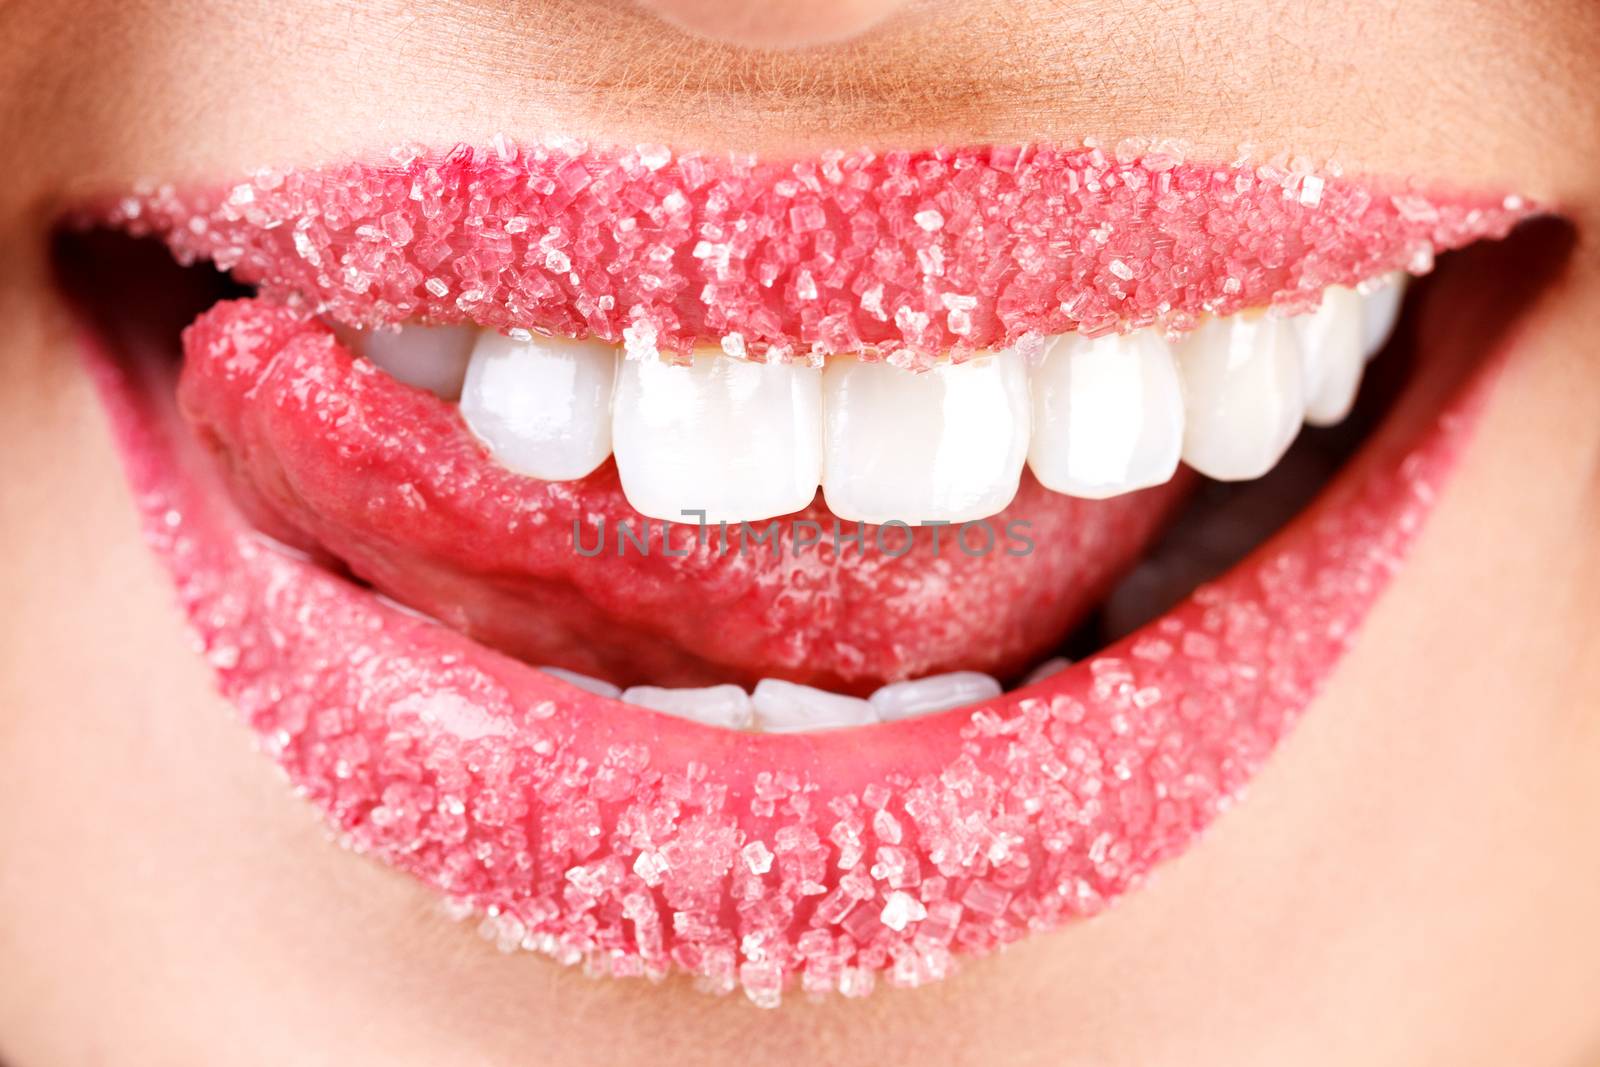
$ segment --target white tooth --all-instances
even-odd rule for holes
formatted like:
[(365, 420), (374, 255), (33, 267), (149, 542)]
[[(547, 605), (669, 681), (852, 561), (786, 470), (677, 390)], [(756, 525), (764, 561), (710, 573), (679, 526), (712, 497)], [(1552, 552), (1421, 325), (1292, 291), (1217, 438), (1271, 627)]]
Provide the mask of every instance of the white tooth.
[(434, 326), (407, 324), (398, 329), (380, 328), (356, 334), (354, 343), (357, 351), (397, 380), (434, 393), (445, 399), (455, 399), (460, 393), (469, 355), (478, 331), (469, 325)]
[(1352, 289), (1336, 285), (1324, 291), (1321, 304), (1314, 312), (1291, 319), (1301, 346), (1307, 402), (1305, 421), (1315, 426), (1331, 426), (1343, 420), (1353, 405), (1364, 367), (1362, 343), (1363, 298)]
[(777, 679), (762, 679), (757, 684), (751, 696), (758, 728), (773, 733), (800, 732), (869, 724), (877, 721), (873, 707), (868, 701)]
[(1397, 271), (1385, 276), (1378, 287), (1363, 294), (1362, 335), (1362, 345), (1365, 358), (1370, 359), (1384, 347), (1392, 333), (1397, 320), (1409, 276), (1403, 272)]
[(648, 517), (686, 522), (685, 510), (705, 511), (705, 522), (757, 520), (796, 512), (812, 502), (821, 476), (821, 375), (818, 369), (794, 364), (762, 364), (700, 351), (689, 366), (673, 366), (654, 360), (624, 360), (615, 403), (614, 447), (622, 486), (631, 506)]
[(977, 671), (954, 672), (886, 685), (873, 693), (868, 700), (880, 721), (892, 721), (946, 710), (995, 698), (1002, 694), (1002, 686), (993, 678)]
[(485, 330), (472, 350), (460, 401), (461, 416), (502, 466), (527, 476), (553, 481), (578, 479), (592, 473), (611, 452), (611, 401), (618, 357), (617, 348), (594, 341), (576, 341), (538, 336), (523, 341)]
[(617, 698), (623, 693), (620, 688), (610, 682), (563, 668), (551, 666), (542, 666), (540, 670), (578, 688), (604, 697)]
[(1036, 666), (1021, 682), (1021, 686), (1029, 686), (1054, 676), (1072, 665), (1072, 661), (1064, 657), (1053, 657)]
[(1151, 329), (1089, 339), (1070, 333), (1053, 338), (1041, 363), (1031, 373), (1033, 424), (1028, 464), (1039, 482), (1051, 490), (1075, 496), (1099, 499), (1167, 482), (1176, 470), (1182, 445), (1184, 417), (1182, 390), (1170, 345)]
[(725, 684), (702, 688), (666, 688), (650, 686), (631, 687), (621, 693), (621, 701), (701, 723), (731, 729), (744, 729), (750, 725), (752, 712), (751, 697), (738, 685)]
[(1178, 363), (1184, 386), (1186, 421), (1182, 459), (1204, 475), (1221, 480), (1246, 480), (1264, 475), (1281, 457), (1297, 434), (1304, 416), (1302, 362), (1294, 330), (1286, 319), (1259, 312), (1212, 319), (1177, 343)]
[(1014, 497), (1026, 455), (1031, 420), (1025, 360), (1016, 352), (1007, 351), (916, 373), (842, 356), (829, 361), (823, 374), (827, 458), (823, 487), (828, 508), (843, 519), (872, 523), (964, 522), (988, 517), (1004, 509)]

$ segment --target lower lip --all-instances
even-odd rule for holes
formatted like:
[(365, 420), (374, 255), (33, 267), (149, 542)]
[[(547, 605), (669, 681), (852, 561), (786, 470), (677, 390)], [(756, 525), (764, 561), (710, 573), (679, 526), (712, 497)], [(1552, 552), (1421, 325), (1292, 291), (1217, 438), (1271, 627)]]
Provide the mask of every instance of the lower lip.
[(1454, 466), (1502, 361), (1486, 358), (1440, 415), (1441, 385), (1424, 372), (1385, 430), (1311, 508), (1234, 570), (1143, 629), (1049, 680), (981, 705), (899, 723), (817, 734), (763, 735), (716, 730), (585, 693), (392, 604), (262, 539), (229, 505), (173, 410), (170, 383), (147, 380), (145, 363), (111, 358), (90, 341), (90, 364), (111, 412), (148, 538), (168, 564), (221, 687), (272, 756), (352, 848), (424, 880), (466, 911), (489, 914), (500, 940), (617, 975), (695, 974), (706, 987), (775, 1005), (786, 987), (864, 995), (879, 978), (914, 986), (947, 975), (959, 954), (981, 953), (1102, 908), (1191, 843), (1237, 796), (1318, 690), (1395, 571)]

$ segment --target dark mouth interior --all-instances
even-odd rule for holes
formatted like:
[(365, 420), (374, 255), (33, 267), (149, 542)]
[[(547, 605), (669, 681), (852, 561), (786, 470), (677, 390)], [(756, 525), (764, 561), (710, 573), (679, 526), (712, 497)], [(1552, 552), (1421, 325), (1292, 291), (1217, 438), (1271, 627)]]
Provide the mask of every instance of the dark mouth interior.
[[(1338, 426), (1324, 429), (1306, 427), (1287, 456), (1265, 478), (1239, 483), (1203, 482), (1150, 549), (1055, 653), (1075, 660), (1085, 658), (1164, 612), (1202, 583), (1226, 571), (1307, 506), (1385, 418), (1414, 376), (1421, 356), (1417, 324), (1420, 307), (1432, 298), (1443, 277), (1491, 254), (1480, 246), (1442, 259), (1438, 275), (1416, 282), (1407, 296), (1401, 319), (1388, 346), (1371, 361), (1353, 414)], [(111, 341), (113, 351), (161, 351), (167, 361), (162, 373), (175, 380), (181, 360), (180, 333), (198, 315), (221, 300), (251, 295), (250, 290), (206, 264), (180, 266), (157, 240), (131, 238), (109, 231), (59, 233), (54, 256), (63, 293), (84, 319)], [(1563, 256), (1549, 253), (1571, 243), (1570, 229), (1549, 219), (1524, 226), (1508, 243), (1525, 259), (1531, 246), (1540, 263), (1559, 263)], [(330, 556), (325, 564), (358, 584), (362, 580)]]

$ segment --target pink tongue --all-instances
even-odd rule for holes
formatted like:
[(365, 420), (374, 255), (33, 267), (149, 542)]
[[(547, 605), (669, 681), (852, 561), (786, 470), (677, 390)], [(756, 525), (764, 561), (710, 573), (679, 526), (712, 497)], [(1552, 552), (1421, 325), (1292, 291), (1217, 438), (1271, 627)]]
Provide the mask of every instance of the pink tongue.
[(497, 466), (463, 426), (454, 407), (354, 360), (326, 328), (288, 309), (248, 300), (218, 304), (186, 330), (179, 403), (201, 439), (217, 452), (246, 509), (277, 537), (331, 555), (385, 594), (533, 664), (562, 666), (627, 683), (689, 685), (779, 677), (856, 693), (889, 681), (963, 668), (1010, 677), (1058, 643), (1137, 557), (1183, 492), (1179, 484), (1107, 501), (1085, 501), (1050, 493), (1027, 476), (1006, 512), (968, 528), (880, 528), (837, 521), (819, 500), (799, 514), (742, 532), (648, 522), (628, 506), (611, 463), (581, 482), (547, 483), (518, 476)]

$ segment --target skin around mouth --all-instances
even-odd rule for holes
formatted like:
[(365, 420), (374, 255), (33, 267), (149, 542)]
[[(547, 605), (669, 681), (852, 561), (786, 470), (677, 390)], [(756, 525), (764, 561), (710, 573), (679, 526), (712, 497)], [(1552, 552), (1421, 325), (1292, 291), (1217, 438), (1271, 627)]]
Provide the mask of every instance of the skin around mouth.
[[(239, 203), (174, 212), (179, 198), (160, 195), (117, 216), (168, 233), (234, 243), (226, 259), (288, 306), (248, 302), (220, 307), (191, 330), (181, 402), (206, 450), (178, 415), (170, 380), (143, 361), (100, 354), (90, 358), (120, 434), (150, 540), (169, 565), (222, 688), (272, 756), (350, 845), (428, 881), (466, 912), (486, 913), (500, 940), (618, 975), (691, 974), (706, 986), (774, 1005), (785, 988), (864, 994), (880, 976), (911, 986), (948, 974), (958, 953), (986, 951), (1105, 906), (1185, 847), (1236, 798), (1343, 654), (1437, 498), (1493, 377), (1494, 360), (1446, 406), (1464, 363), (1433, 359), (1384, 433), (1313, 507), (1240, 566), (1146, 627), (1047, 681), (981, 704), (912, 721), (817, 734), (755, 735), (709, 728), (588, 694), (263, 539), (224, 492), (205, 452), (220, 453), (248, 511), (289, 543), (330, 553), (401, 597), (463, 596), (462, 628), (474, 633), (531, 557), (506, 534), (497, 487), (449, 411), (358, 366), (304, 303), (357, 322), (439, 313), (490, 321), (514, 299), (510, 288), (487, 289), (469, 311), (431, 304), (406, 252), (358, 296), (342, 297), (334, 268), (351, 249), (297, 223), (221, 233)], [(1432, 202), (1375, 198), (1349, 216), (1356, 186), (1328, 180), (1308, 206), (1303, 175), (1292, 198), (1272, 182), (1271, 209), (1359, 220), (1344, 259), (1276, 256), (1309, 247), (1280, 230), (1269, 257), (1165, 289), (1148, 314), (1178, 317), (1226, 309), (1234, 298), (1292, 300), (1314, 273), (1327, 285), (1506, 228), (1523, 209), (1500, 198)], [(1023, 501), (1029, 512), (1063, 508), (1060, 529), (1126, 543), (1094, 556), (1108, 575), (1154, 525), (1171, 491), (1096, 504)], [(648, 322), (663, 345), (724, 327), (709, 304), (687, 329), (677, 295), (587, 328), (605, 337)], [(1004, 295), (980, 311), (963, 343), (988, 342), (1067, 323), (1038, 301), (1014, 315)], [(797, 304), (750, 337), (769, 345), (830, 344)], [(1459, 315), (1445, 343), (1479, 354), (1496, 339), (1495, 319)], [(873, 347), (916, 354), (949, 337), (906, 329), (895, 314)], [(602, 476), (580, 491), (553, 492), (534, 508), (581, 509), (616, 492)], [(380, 196), (322, 202), (315, 213), (354, 224), (390, 203)], [(543, 328), (585, 327), (561, 316), (581, 295), (558, 284), (554, 302), (526, 308)], [(694, 673), (722, 654), (717, 638), (660, 668)], [(477, 218), (470, 193), (435, 201), (451, 228)], [(344, 193), (404, 171), (336, 171)], [(1061, 617), (1080, 611), (1104, 579), (1091, 568)], [(584, 620), (585, 631), (555, 635), (568, 648), (596, 643), (605, 626)], [(611, 606), (651, 584), (634, 573), (616, 580)], [(266, 179), (302, 199), (321, 179)], [(1016, 594), (1031, 582), (998, 579), (983, 591)], [(999, 643), (998, 664), (1019, 664), (1022, 647)], [(571, 245), (597, 263), (616, 247)], [(1101, 292), (1096, 274), (1078, 277), (1079, 292)], [(1213, 243), (1237, 255), (1239, 229)], [(411, 280), (407, 305), (395, 300), (397, 277)], [(496, 644), (536, 640), (537, 624)]]

